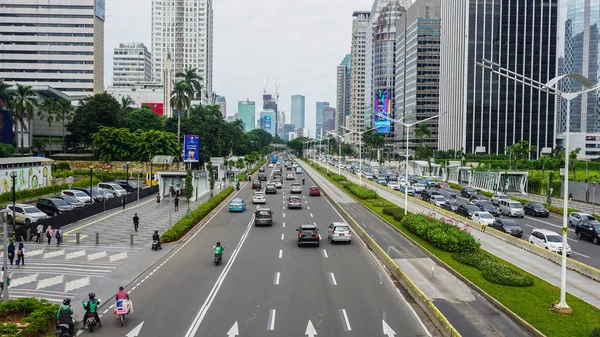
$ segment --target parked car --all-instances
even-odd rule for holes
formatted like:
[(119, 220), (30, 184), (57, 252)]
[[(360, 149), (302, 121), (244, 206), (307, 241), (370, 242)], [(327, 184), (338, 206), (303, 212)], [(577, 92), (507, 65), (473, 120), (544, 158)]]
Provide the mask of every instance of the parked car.
[(455, 191), (453, 189), (449, 188), (442, 188), (438, 190), (441, 192), (443, 192), (442, 191), (448, 194), (449, 198), (454, 199), (456, 199), (457, 195)]
[(519, 202), (515, 201), (508, 199), (510, 200), (501, 200), (500, 203), (500, 212), (501, 214), (513, 217), (519, 217), (523, 218), (525, 213), (524, 212), (522, 204)]
[(270, 209), (266, 208), (260, 208), (262, 209), (258, 209), (253, 213), (255, 214), (254, 221), (254, 225), (257, 227), (262, 225), (263, 226), (272, 226), (273, 224), (273, 220), (272, 216), (273, 212)]
[(580, 221), (583, 220), (597, 220), (591, 214), (580, 212), (570, 212), (568, 221), (570, 226), (573, 227)]
[[(48, 215), (36, 207), (29, 204), (15, 204), (14, 209), (15, 224), (23, 224), (28, 225), (32, 223), (35, 223), (39, 220), (48, 218)], [(9, 204), (6, 208), (7, 210), (12, 211), (5, 214), (7, 223), (9, 224), (13, 224), (13, 205)]]
[(260, 189), (262, 189), (262, 185), (261, 181), (257, 180), (256, 180), (252, 182), (252, 189), (262, 190)]
[(332, 222), (328, 227), (328, 238), (330, 243), (337, 242), (346, 242), (349, 244), (351, 243), (352, 233), (350, 227), (347, 223), (341, 222)]
[(266, 196), (264, 192), (262, 191), (255, 191), (252, 198), (252, 203), (255, 204), (266, 204)]
[(127, 194), (127, 191), (122, 187), (118, 184), (114, 183), (101, 182), (103, 183), (98, 183), (98, 187), (112, 192), (115, 197), (119, 197)]
[(290, 191), (292, 193), (302, 193), (302, 185), (300, 183), (296, 182), (295, 182), (291, 184)]
[(472, 195), (478, 194), (477, 193), (477, 192), (474, 188), (470, 187), (463, 187), (461, 190), (461, 196), (470, 199)]
[(481, 211), (485, 211), (491, 214), (495, 217), (499, 216), (500, 214), (499, 210), (495, 207), (494, 207), (492, 203), (488, 201), (477, 200), (473, 200), (471, 203), (475, 205), (480, 208)]
[(290, 196), (288, 199), (288, 209), (297, 208), (302, 208), (302, 199), (298, 196)]
[(91, 203), (91, 197), (84, 192), (77, 190), (65, 190), (61, 191), (60, 196), (66, 196), (73, 197), (84, 203)]
[(87, 205), (83, 202), (74, 197), (68, 196), (59, 195), (55, 197), (63, 200), (76, 209), (82, 208), (86, 206)]
[(473, 214), (480, 211), (479, 207), (475, 206), (476, 205), (461, 203), (463, 204), (460, 204), (456, 212), (458, 214), (467, 218), (472, 219), (473, 219)]
[(533, 216), (549, 217), (550, 212), (541, 203), (533, 202), (529, 202), (523, 206), (524, 214), (526, 215), (530, 214)]
[(596, 220), (582, 220), (577, 223), (575, 229), (575, 233), (579, 239), (586, 239), (590, 240), (595, 244), (600, 244), (600, 222)]
[(129, 180), (116, 180), (115, 182), (128, 192), (137, 192), (138, 189), (142, 189), (141, 188), (135, 181)]
[[(116, 195), (109, 191), (102, 188), (97, 187), (93, 187), (92, 190), (92, 194), (91, 192), (94, 201), (103, 201), (106, 199), (110, 199), (116, 197), (114, 196)], [(81, 191), (85, 193), (89, 196), (90, 194), (90, 188), (74, 187), (71, 189)]]
[(440, 207), (444, 204), (445, 204), (447, 200), (444, 196), (440, 195), (432, 195), (429, 202), (434, 205)]
[(412, 184), (412, 186), (415, 191), (415, 193), (421, 193), (422, 191), (426, 189), (426, 185), (421, 183), (416, 183)]
[(426, 185), (428, 188), (433, 187), (435, 186), (436, 182), (434, 179), (430, 178), (425, 178)]
[(299, 226), (296, 230), (298, 233), (298, 246), (302, 246), (304, 244), (312, 244), (318, 247), (320, 243), (320, 237), (318, 227), (314, 224), (304, 224)]
[(276, 194), (276, 186), (275, 184), (271, 182), (272, 183), (267, 183), (265, 189), (265, 193), (268, 194)]
[(243, 200), (239, 198), (234, 198), (230, 203), (229, 208), (229, 212), (242, 212), (246, 210), (246, 202)]
[(498, 230), (511, 235), (517, 237), (521, 238), (523, 234), (523, 231), (520, 225), (514, 220), (510, 219), (496, 218), (490, 227), (494, 228)]
[(487, 212), (483, 211), (477, 211), (479, 212), (474, 212), (472, 216), (474, 221), (475, 221), (481, 224), (490, 225), (494, 222), (495, 218), (493, 215)]
[[(562, 254), (563, 246), (563, 241), (562, 236), (557, 233), (544, 229), (534, 229), (530, 235), (528, 241), (533, 244), (540, 247), (551, 251), (558, 254)], [(571, 255), (571, 248), (567, 242), (566, 249), (566, 255), (569, 256)]]
[(412, 186), (407, 186), (403, 185), (402, 187), (401, 185), (400, 192), (403, 193), (408, 193), (409, 196), (413, 196), (414, 198), (415, 192)]
[(442, 208), (449, 211), (454, 212), (456, 212), (460, 204), (458, 201), (454, 200), (446, 200), (446, 202), (440, 207)]
[(493, 195), (491, 200), (492, 202), (495, 206), (499, 206), (501, 200), (510, 200), (510, 199), (507, 195), (500, 193), (498, 193)]
[(320, 188), (317, 186), (311, 186), (309, 190), (309, 195), (312, 196), (319, 196), (321, 195)]
[(62, 199), (54, 198), (39, 198), (36, 204), (36, 207), (48, 215), (52, 216), (56, 216), (73, 210), (74, 208)]

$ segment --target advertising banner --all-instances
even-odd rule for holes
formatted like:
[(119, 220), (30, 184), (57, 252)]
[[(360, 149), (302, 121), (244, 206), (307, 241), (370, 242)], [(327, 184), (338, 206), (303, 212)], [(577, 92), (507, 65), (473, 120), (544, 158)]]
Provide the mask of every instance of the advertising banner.
[(389, 134), (391, 130), (391, 122), (387, 118), (379, 117), (382, 115), (388, 117), (390, 116), (391, 102), (391, 89), (378, 89), (375, 93), (374, 105), (373, 109), (374, 125), (375, 129), (378, 133)]
[(157, 114), (160, 115), (164, 115), (164, 104), (162, 103), (141, 103), (142, 107), (145, 107), (152, 110), (153, 111)]
[(199, 137), (194, 135), (184, 135), (184, 162), (199, 162)]

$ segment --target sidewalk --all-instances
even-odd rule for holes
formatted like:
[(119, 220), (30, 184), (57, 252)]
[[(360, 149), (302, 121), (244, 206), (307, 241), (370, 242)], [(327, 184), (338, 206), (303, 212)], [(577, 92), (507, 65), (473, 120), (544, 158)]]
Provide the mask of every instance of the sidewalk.
[[(583, 212), (592, 214), (596, 212), (600, 212), (600, 203), (595, 206), (591, 203), (581, 201), (577, 201), (573, 200), (568, 202), (569, 208), (573, 208)], [(534, 202), (546, 203), (546, 197), (541, 195), (531, 194), (512, 193), (508, 193), (508, 195), (528, 200)], [(560, 198), (551, 197), (552, 205), (553, 206), (562, 208), (564, 200)]]

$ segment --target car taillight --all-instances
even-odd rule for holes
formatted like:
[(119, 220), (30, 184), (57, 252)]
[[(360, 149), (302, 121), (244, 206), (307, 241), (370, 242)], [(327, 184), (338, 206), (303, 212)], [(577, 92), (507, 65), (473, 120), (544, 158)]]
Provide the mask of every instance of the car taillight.
[(335, 235), (335, 231), (333, 229), (332, 234), (333, 235)]
[(317, 233), (313, 234), (317, 237), (319, 236), (319, 233)]
[(301, 233), (298, 234), (299, 237), (303, 237), (303, 234)]
[(348, 234), (352, 234), (351, 230), (348, 230)]

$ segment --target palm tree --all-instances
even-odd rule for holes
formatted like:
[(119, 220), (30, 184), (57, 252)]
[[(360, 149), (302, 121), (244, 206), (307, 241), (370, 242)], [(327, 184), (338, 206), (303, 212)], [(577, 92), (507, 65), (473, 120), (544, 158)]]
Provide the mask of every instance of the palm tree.
[(415, 136), (421, 138), (421, 145), (425, 145), (424, 142), (424, 138), (432, 135), (432, 133), (429, 129), (426, 124), (418, 124), (416, 128), (415, 129)]
[(188, 96), (192, 101), (196, 97), (198, 97), (202, 90), (202, 86), (201, 81), (203, 80), (202, 77), (197, 74), (197, 68), (190, 68), (182, 72), (176, 73), (176, 77), (182, 79), (180, 80), (188, 84), (187, 90)]
[(121, 111), (121, 116), (124, 117), (132, 110), (132, 106), (135, 105), (135, 102), (129, 95), (125, 97), (122, 97), (121, 102), (120, 113)]
[[(4, 82), (4, 79), (0, 78), (0, 108), (5, 107), (10, 113), (10, 109), (14, 93), (8, 90), (13, 86)], [(3, 121), (3, 117), (2, 119), (0, 115), (0, 132), (1, 134), (4, 126)]]
[(15, 92), (14, 99), (15, 121), (18, 120), (21, 125), (21, 154), (25, 153), (24, 152), (24, 137), (23, 132), (25, 128), (24, 118), (28, 119), (27, 120), (28, 128), (30, 131), (31, 121), (33, 118), (35, 107), (37, 106), (36, 95), (33, 91), (31, 86), (17, 84), (17, 91)]
[(58, 101), (56, 99), (47, 97), (39, 106), (38, 115), (41, 119), (47, 121), (49, 127), (48, 131), (49, 143), (49, 157), (51, 152), (51, 145), (52, 141), (51, 134), (51, 125), (53, 120), (57, 120), (57, 113), (60, 108)]
[(191, 100), (188, 94), (189, 92), (189, 86), (186, 81), (181, 81), (176, 83), (174, 88), (171, 94), (171, 99), (170, 103), (177, 111), (178, 127), (178, 131), (177, 135), (178, 139), (178, 144), (180, 141), (180, 135), (181, 113), (184, 111), (189, 109), (191, 102)]
[(62, 121), (63, 137), (63, 151), (65, 151), (64, 146), (66, 134), (65, 129), (65, 121), (69, 123), (73, 114), (73, 107), (70, 101), (63, 99), (57, 101), (58, 107), (55, 116), (55, 121)]

